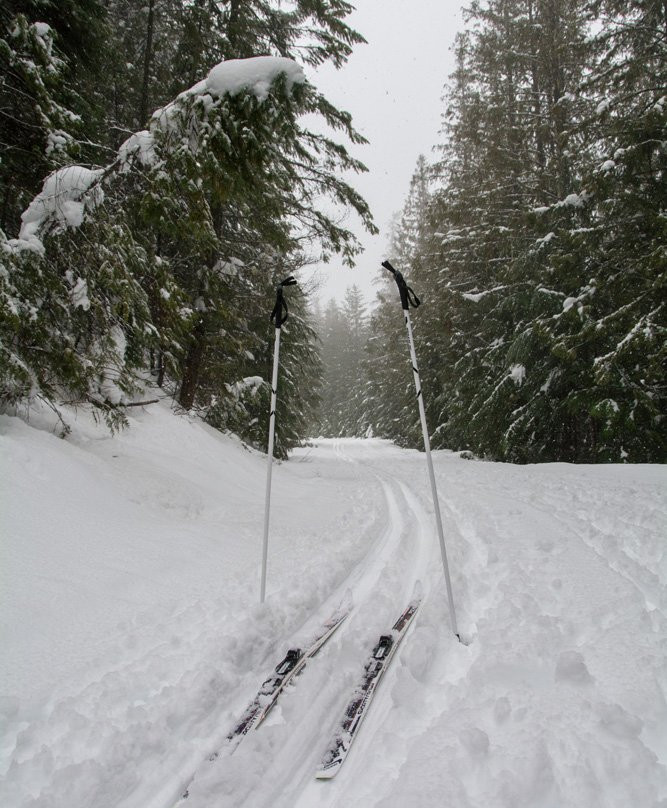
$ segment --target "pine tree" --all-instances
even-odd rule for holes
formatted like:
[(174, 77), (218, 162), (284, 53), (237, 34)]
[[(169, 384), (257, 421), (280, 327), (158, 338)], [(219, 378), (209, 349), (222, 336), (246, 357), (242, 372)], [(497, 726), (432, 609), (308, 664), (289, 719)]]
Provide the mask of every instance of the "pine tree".
[(664, 398), (665, 318), (660, 293), (665, 284), (664, 231), (665, 190), (664, 185), (665, 156), (660, 144), (665, 136), (665, 15), (655, 4), (591, 3), (588, 8), (592, 18), (605, 20), (590, 42), (591, 67), (579, 92), (588, 99), (590, 112), (580, 127), (591, 146), (581, 164), (581, 192), (553, 205), (540, 216), (550, 236), (541, 251), (545, 292), (540, 312), (531, 300), (531, 318), (525, 330), (525, 341), (542, 346), (545, 358), (531, 386), (536, 390), (515, 418), (508, 436), (508, 452), (524, 457), (526, 434), (534, 434), (534, 423), (551, 424), (551, 446), (542, 437), (534, 442), (533, 456), (553, 455), (572, 460), (664, 460), (665, 444), (660, 415)]
[[(402, 445), (417, 445), (421, 434), (418, 411), (414, 404), (414, 387), (406, 332), (395, 282), (389, 274), (385, 272), (382, 289), (377, 298), (377, 305), (371, 316), (363, 374), (365, 381), (365, 417), (374, 434), (384, 438), (390, 438)], [(440, 310), (436, 300), (428, 292), (431, 267), (424, 253), (424, 242), (428, 232), (431, 201), (431, 170), (424, 157), (419, 156), (404, 206), (392, 229), (389, 247), (390, 260), (409, 280), (426, 304), (415, 313), (413, 327), (419, 350), (425, 384), (432, 385), (434, 380), (431, 368), (440, 366), (440, 358), (431, 349), (433, 343), (428, 339), (419, 339), (432, 327), (437, 330)], [(426, 399), (429, 421), (435, 423), (430, 407), (435, 398)]]
[[(665, 12), (660, 4), (550, 0), (487, 0), (470, 5), (466, 29), (457, 39), (457, 66), (446, 95), (445, 142), (416, 240), (401, 230), (394, 251), (426, 304), (414, 314), (415, 334), (425, 388), (434, 445), (471, 449), (483, 455), (517, 461), (659, 459), (665, 455), (660, 416), (664, 392), (664, 313), (659, 294), (664, 285), (664, 176)], [(391, 402), (391, 421), (408, 423), (404, 385), (390, 383), (370, 401)], [(388, 365), (400, 358), (387, 356), (386, 339), (390, 327), (381, 312), (373, 318), (375, 347)], [(418, 434), (406, 426), (392, 437), (418, 446)], [(406, 204), (403, 222), (412, 217)]]
[(48, 172), (71, 161), (81, 150), (80, 138), (85, 137), (81, 117), (86, 105), (77, 89), (85, 84), (86, 77), (95, 69), (99, 43), (104, 33), (104, 11), (98, 0), (65, 0), (61, 2), (29, 0), (11, 0), (0, 8), (0, 140), (2, 158), (0, 165), (0, 229), (11, 236), (17, 235), (20, 224), (20, 215), (37, 192)]
[(370, 426), (364, 404), (366, 383), (363, 359), (368, 333), (367, 319), (362, 293), (354, 284), (346, 290), (342, 307), (331, 298), (320, 323), (321, 356), (323, 369), (322, 394), (316, 431), (327, 437), (362, 437)]
[[(243, 328), (245, 313), (229, 304), (241, 291), (229, 266), (263, 269), (255, 288), (266, 292), (266, 284), (283, 267), (295, 268), (302, 260), (293, 228), (300, 222), (299, 241), (307, 237), (324, 250), (341, 250), (349, 259), (357, 248), (353, 236), (311, 205), (313, 189), (354, 205), (370, 226), (369, 212), (359, 197), (337, 176), (345, 168), (361, 168), (344, 150), (299, 128), (298, 116), (316, 109), (322, 101), (292, 61), (259, 60), (243, 67), (248, 71), (247, 88), (229, 81), (224, 63), (190, 93), (185, 93), (153, 116), (150, 131), (137, 132), (122, 145), (115, 162), (96, 172), (75, 166), (51, 177), (34, 205), (35, 217), (25, 219), (21, 241), (4, 245), (9, 264), (4, 292), (10, 314), (3, 323), (3, 398), (12, 400), (33, 390), (53, 401), (62, 396), (74, 401), (92, 401), (115, 414), (131, 392), (133, 377), (152, 354), (158, 376), (170, 378), (204, 415), (225, 395), (238, 380), (235, 357), (246, 333), (250, 344), (258, 335)], [(302, 369), (317, 373), (310, 327), (304, 318), (295, 318)], [(292, 445), (308, 414), (308, 394), (293, 395), (292, 432), (285, 433), (281, 451)], [(84, 259), (73, 276), (66, 269), (77, 248)], [(72, 344), (64, 367), (58, 340)], [(31, 319), (44, 322), (44, 331), (27, 327)], [(321, 155), (328, 153), (329, 170), (321, 170)], [(83, 239), (92, 251), (76, 247)], [(99, 375), (111, 363), (112, 374)], [(95, 250), (101, 238), (106, 250)], [(92, 329), (92, 315), (100, 315)], [(78, 306), (77, 294), (87, 305)]]
[(342, 313), (336, 301), (332, 298), (328, 302), (319, 325), (320, 353), (323, 368), (322, 389), (317, 425), (315, 429), (316, 433), (328, 437), (340, 437), (342, 416), (341, 407), (345, 395), (344, 372), (341, 355), (341, 339), (344, 329)]

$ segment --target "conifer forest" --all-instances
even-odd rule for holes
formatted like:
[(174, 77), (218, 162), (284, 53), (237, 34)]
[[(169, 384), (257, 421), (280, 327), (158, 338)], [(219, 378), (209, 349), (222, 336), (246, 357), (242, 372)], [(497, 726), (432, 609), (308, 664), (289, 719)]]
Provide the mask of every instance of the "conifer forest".
[[(328, 64), (340, 70), (373, 31), (356, 31), (347, 21), (353, 6), (345, 0), (4, 0), (0, 7), (0, 408), (25, 413), (36, 400), (60, 414), (64, 404), (89, 408), (114, 431), (125, 428), (129, 406), (160, 398), (265, 451), (274, 327), (268, 317), (280, 279), (340, 257), (348, 265), (365, 261), (352, 221), (371, 234), (381, 225), (355, 186), (366, 146), (351, 117), (317, 89), (317, 67)], [(399, 189), (385, 253), (422, 298), (413, 320), (432, 446), (510, 462), (664, 462), (667, 229), (667, 0), (470, 0), (455, 45), (456, 70), (442, 77), (441, 130), (432, 152), (416, 158), (410, 189)], [(289, 317), (282, 345), (276, 455), (283, 457), (310, 436), (378, 436), (415, 449), (423, 445), (403, 322), (394, 282), (387, 273), (373, 302), (352, 285), (342, 300), (319, 300), (316, 288), (304, 281), (289, 291)], [(62, 435), (70, 425), (61, 413)]]

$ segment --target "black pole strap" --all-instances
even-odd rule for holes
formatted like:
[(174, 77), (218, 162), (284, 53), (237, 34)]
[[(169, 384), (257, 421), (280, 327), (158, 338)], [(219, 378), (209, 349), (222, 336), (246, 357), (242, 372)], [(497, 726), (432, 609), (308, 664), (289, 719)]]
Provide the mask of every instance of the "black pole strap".
[(402, 274), (392, 266), (388, 260), (382, 261), (382, 266), (393, 274), (398, 287), (403, 310), (408, 310), (409, 306), (417, 308), (421, 302), (414, 292), (412, 288), (408, 286)]
[(270, 316), (270, 320), (275, 324), (276, 329), (280, 329), (283, 324), (288, 320), (288, 307), (283, 294), (283, 290), (285, 286), (296, 285), (297, 281), (293, 276), (289, 276), (278, 284), (276, 292), (276, 302)]

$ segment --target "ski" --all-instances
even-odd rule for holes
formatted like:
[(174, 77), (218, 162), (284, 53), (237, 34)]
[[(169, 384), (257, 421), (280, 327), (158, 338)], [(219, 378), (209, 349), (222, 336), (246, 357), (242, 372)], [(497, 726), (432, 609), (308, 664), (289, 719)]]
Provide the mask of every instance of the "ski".
[[(308, 660), (315, 656), (322, 647), (331, 637), (349, 615), (350, 608), (341, 608), (328, 620), (323, 624), (307, 649), (303, 651), (298, 648), (289, 649), (286, 655), (275, 668), (271, 676), (264, 681), (257, 694), (233, 729), (227, 736), (227, 744), (222, 751), (213, 752), (208, 759), (212, 763), (223, 753), (232, 754), (239, 744), (252, 728), (257, 729), (268, 715), (288, 683), (302, 672)], [(189, 797), (189, 790), (194, 780), (193, 776), (175, 808), (182, 806)]]
[(237, 724), (227, 737), (228, 741), (232, 742), (236, 740), (235, 747), (253, 727), (258, 728), (272, 709), (288, 683), (301, 673), (308, 660), (315, 656), (320, 649), (330, 638), (348, 615), (350, 611), (341, 611), (328, 620), (322, 627), (318, 634), (306, 651), (297, 648), (289, 650), (284, 658), (276, 667), (274, 673), (265, 681)]
[(419, 607), (422, 598), (414, 598), (393, 626), (390, 634), (382, 635), (373, 649), (365, 666), (362, 679), (346, 709), (344, 718), (332, 742), (324, 756), (316, 772), (316, 779), (331, 779), (337, 774), (345, 759), (362, 721), (366, 714), (378, 684), (389, 664)]

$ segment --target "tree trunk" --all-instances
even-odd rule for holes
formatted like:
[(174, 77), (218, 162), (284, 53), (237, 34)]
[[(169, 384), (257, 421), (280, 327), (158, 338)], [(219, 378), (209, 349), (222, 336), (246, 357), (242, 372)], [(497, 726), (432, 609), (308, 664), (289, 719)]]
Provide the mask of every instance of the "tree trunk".
[(239, 32), (238, 28), (240, 12), (241, 0), (231, 0), (230, 5), (230, 10), (227, 25), (227, 31), (226, 31), (229, 48), (228, 58), (242, 58), (243, 54), (239, 53)]
[(179, 404), (186, 410), (191, 409), (194, 404), (206, 343), (205, 317), (203, 313), (194, 329), (189, 347), (183, 365), (182, 380), (178, 398)]
[[(540, 88), (537, 63), (539, 50), (538, 45), (534, 38), (534, 33), (531, 33), (531, 44), (532, 48), (531, 61), (531, 76), (533, 104), (533, 109), (535, 118), (534, 129), (538, 168), (540, 175), (540, 180), (542, 181), (546, 164), (543, 133), (542, 129), (543, 125), (543, 115), (541, 105)], [(532, 0), (529, 1), (528, 10), (531, 32), (535, 32), (534, 22), (533, 5)]]
[(148, 117), (149, 104), (150, 67), (153, 54), (154, 14), (155, 0), (149, 0), (145, 50), (144, 57), (142, 90), (140, 99), (139, 118), (139, 126), (143, 126), (146, 122)]

